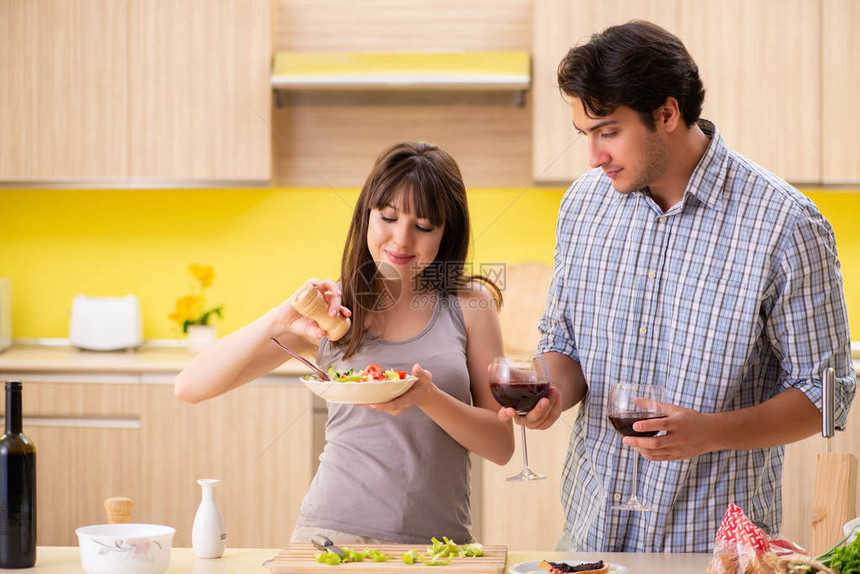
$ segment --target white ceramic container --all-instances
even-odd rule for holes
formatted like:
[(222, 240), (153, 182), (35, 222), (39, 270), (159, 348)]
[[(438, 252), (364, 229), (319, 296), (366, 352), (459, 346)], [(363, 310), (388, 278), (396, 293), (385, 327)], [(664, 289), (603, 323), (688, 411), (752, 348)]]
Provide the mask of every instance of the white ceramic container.
[(198, 483), (202, 488), (202, 498), (195, 517), (192, 530), (192, 549), (199, 558), (219, 558), (223, 553), (226, 547), (226, 540), (227, 536), (224, 521), (214, 497), (214, 488), (221, 481), (217, 479), (198, 479)]
[(80, 527), (76, 531), (79, 541), (82, 567), (89, 574), (160, 574), (168, 569), (173, 537), (176, 531), (173, 527), (150, 524), (117, 523)]

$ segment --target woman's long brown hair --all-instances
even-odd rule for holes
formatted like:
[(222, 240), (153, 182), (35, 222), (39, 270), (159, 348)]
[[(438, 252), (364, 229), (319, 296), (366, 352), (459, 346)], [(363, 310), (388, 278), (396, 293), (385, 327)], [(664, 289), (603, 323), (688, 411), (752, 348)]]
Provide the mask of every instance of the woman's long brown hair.
[(421, 218), (426, 218), (435, 226), (444, 226), (443, 234), (436, 258), (421, 274), (427, 278), (426, 285), (431, 285), (442, 294), (458, 293), (471, 281), (476, 279), (489, 287), (500, 306), (501, 294), (491, 280), (482, 276), (464, 276), (463, 271), (470, 241), (470, 221), (465, 187), (458, 165), (448, 153), (431, 144), (406, 142), (393, 145), (381, 153), (362, 188), (354, 210), (342, 259), (340, 279), (344, 305), (352, 311), (352, 327), (347, 335), (337, 342), (337, 346), (346, 346), (343, 357), (348, 358), (356, 352), (362, 341), (369, 312), (385, 308), (384, 293), (380, 288), (379, 271), (366, 245), (371, 209), (380, 209), (391, 203), (400, 192), (404, 193), (403, 209)]

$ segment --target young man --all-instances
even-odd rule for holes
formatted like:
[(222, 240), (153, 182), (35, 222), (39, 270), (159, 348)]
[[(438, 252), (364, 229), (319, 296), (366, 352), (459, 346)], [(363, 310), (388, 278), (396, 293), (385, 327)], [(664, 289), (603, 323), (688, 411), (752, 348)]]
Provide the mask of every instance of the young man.
[[(571, 49), (558, 68), (559, 86), (569, 99), (575, 129), (587, 138), (591, 169), (570, 187), (560, 207), (554, 277), (541, 327), (540, 351), (547, 354), (554, 388), (525, 419), (530, 428), (548, 428), (564, 410), (580, 404), (562, 477), (562, 499), (568, 521), (560, 548), (583, 551), (707, 552), (712, 549), (715, 534), (729, 502), (734, 502), (771, 536), (780, 530), (783, 446), (820, 431), (821, 381), (825, 368), (836, 369), (836, 427), (843, 428), (855, 389), (841, 274), (831, 227), (812, 202), (787, 183), (728, 148), (714, 124), (699, 118), (705, 93), (696, 65), (679, 39), (656, 25), (636, 20), (593, 36), (588, 44)], [(666, 418), (636, 422), (637, 431), (660, 431), (659, 437), (620, 437), (607, 421), (606, 399), (611, 385), (617, 382), (659, 383), (667, 389)], [(655, 509), (649, 512), (612, 510), (635, 489), (641, 500)], [(631, 484), (632, 460), (641, 455), (637, 487)], [(514, 416), (504, 408), (501, 418)]]

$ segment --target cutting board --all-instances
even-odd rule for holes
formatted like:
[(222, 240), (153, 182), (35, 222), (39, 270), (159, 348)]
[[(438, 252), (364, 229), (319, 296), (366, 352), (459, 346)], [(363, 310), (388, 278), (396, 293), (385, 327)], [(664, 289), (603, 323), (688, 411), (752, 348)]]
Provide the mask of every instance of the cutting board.
[[(484, 556), (455, 558), (445, 566), (428, 566), (420, 562), (412, 565), (406, 564), (401, 560), (400, 555), (413, 549), (418, 553), (423, 555), (430, 544), (418, 545), (394, 544), (368, 546), (385, 552), (390, 558), (387, 562), (374, 562), (367, 560), (360, 562), (351, 562), (333, 566), (317, 562), (316, 555), (320, 551), (310, 544), (289, 544), (281, 550), (270, 566), (272, 573), (321, 574), (321, 573), (340, 574), (360, 573), (365, 574), (393, 574), (398, 573), (427, 574), (428, 570), (436, 574), (503, 574), (506, 566), (507, 546), (483, 546)], [(354, 550), (363, 550), (365, 546), (358, 544), (350, 545), (346, 546)]]

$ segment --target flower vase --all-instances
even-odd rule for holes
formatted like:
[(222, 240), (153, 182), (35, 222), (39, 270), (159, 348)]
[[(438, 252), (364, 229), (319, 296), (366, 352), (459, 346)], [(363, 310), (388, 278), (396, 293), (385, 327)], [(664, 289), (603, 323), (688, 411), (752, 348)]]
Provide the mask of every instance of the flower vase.
[(192, 533), (192, 549), (199, 558), (219, 558), (225, 550), (227, 536), (224, 521), (214, 497), (214, 488), (221, 481), (217, 479), (198, 479), (198, 483), (202, 488), (202, 498), (193, 522)]
[(214, 326), (202, 325), (189, 325), (187, 329), (189, 351), (193, 354), (197, 354), (205, 348), (217, 340), (217, 334)]

